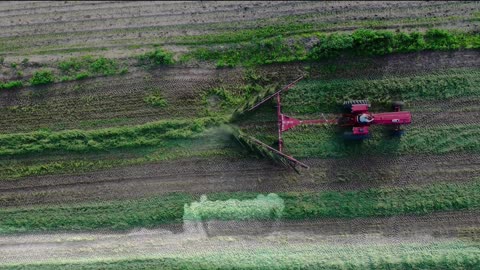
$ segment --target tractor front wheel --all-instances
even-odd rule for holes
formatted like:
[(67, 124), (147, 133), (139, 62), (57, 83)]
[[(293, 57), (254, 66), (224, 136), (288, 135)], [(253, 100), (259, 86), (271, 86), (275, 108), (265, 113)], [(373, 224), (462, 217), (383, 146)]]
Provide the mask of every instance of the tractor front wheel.
[(343, 138), (344, 140), (353, 141), (362, 141), (362, 140), (370, 138), (370, 136), (368, 135), (356, 135), (351, 131), (345, 131), (343, 134)]
[(406, 133), (405, 132), (404, 130), (392, 130), (392, 134), (391, 132), (392, 137), (397, 138), (403, 137), (402, 136)]

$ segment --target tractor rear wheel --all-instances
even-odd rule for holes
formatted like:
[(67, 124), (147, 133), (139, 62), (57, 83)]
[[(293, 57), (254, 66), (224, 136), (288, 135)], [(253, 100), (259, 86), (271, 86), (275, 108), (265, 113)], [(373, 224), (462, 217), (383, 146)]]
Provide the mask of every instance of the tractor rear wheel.
[(343, 105), (343, 109), (347, 112), (351, 112), (352, 106), (352, 105), (357, 104), (365, 104), (369, 106), (370, 106), (368, 100), (351, 100), (349, 101), (344, 101)]
[(402, 109), (404, 107), (405, 103), (402, 101), (394, 101), (392, 102), (392, 106), (394, 109), (397, 108)]

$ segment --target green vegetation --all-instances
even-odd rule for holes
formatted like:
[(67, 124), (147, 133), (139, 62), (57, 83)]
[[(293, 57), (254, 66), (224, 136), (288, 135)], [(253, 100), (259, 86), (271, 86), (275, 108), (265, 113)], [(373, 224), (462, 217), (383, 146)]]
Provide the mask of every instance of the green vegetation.
[(11, 81), (4, 83), (0, 83), (0, 89), (7, 89), (18, 88), (23, 87), (23, 83), (24, 82), (16, 80), (18, 81)]
[[(458, 49), (461, 47), (469, 47), (465, 42), (466, 37), (462, 35), (455, 35), (445, 30), (436, 29), (432, 29), (427, 31), (424, 37), (425, 41), (426, 47), (431, 50), (451, 50)], [(479, 44), (474, 44), (477, 45)]]
[(370, 102), (376, 105), (388, 106), (392, 100), (403, 100), (407, 101), (420, 100), (426, 100), (456, 98), (470, 96), (479, 96), (478, 86), (480, 83), (480, 72), (476, 69), (465, 69), (463, 70), (454, 70), (418, 76), (385, 78), (381, 79), (371, 80), (364, 79), (360, 80), (336, 79), (338, 80), (305, 80), (298, 83), (293, 89), (282, 96), (282, 104), (285, 112), (303, 114), (335, 111), (343, 101), (348, 100), (363, 99), (368, 96)]
[(165, 107), (169, 104), (168, 103), (159, 91), (153, 91), (155, 92), (145, 97), (144, 100), (147, 104), (158, 107)]
[(306, 52), (297, 39), (293, 45), (286, 45), (286, 40), (281, 36), (276, 37), (267, 39), (254, 39), (252, 42), (235, 45), (226, 49), (210, 48), (199, 48), (190, 53), (183, 56), (183, 61), (193, 58), (204, 61), (216, 61), (217, 67), (233, 67), (242, 64), (249, 66), (276, 63), (281, 63), (302, 60), (306, 59)]
[(256, 143), (257, 139), (247, 135), (238, 128), (233, 126), (227, 126), (227, 130), (232, 133), (233, 136), (242, 148), (243, 148), (249, 152), (255, 153), (257, 155), (261, 157), (266, 158), (274, 162), (283, 166), (292, 168), (292, 169), (296, 170), (295, 166), (291, 165), (288, 160), (278, 155), (273, 153), (263, 145)]
[(342, 217), (346, 218), (366, 216), (388, 216), (411, 213), (412, 214), (424, 214), (439, 211), (467, 209), (472, 209), (480, 206), (480, 198), (474, 194), (480, 190), (480, 182), (476, 181), (464, 185), (456, 184), (436, 184), (429, 186), (416, 187), (394, 188), (371, 189), (363, 191), (339, 192), (301, 193), (292, 192), (281, 195), (285, 202), (284, 217), (290, 219), (299, 219), (319, 217)]
[[(287, 192), (278, 194), (284, 202), (283, 219), (300, 219), (330, 217), (352, 218), (356, 217), (387, 216), (406, 214), (425, 214), (440, 211), (444, 211), (480, 208), (480, 181), (476, 180), (471, 182), (460, 184), (454, 184), (440, 183), (429, 186), (394, 188), (382, 188), (343, 192), (332, 191), (314, 192)], [(183, 222), (184, 206), (198, 199), (197, 196), (177, 193), (159, 197), (126, 201), (116, 201), (56, 206), (47, 206), (24, 208), (10, 208), (0, 209), (0, 233), (7, 233), (50, 230), (85, 230), (101, 228), (116, 229), (128, 229), (134, 227), (152, 227), (161, 223), (176, 222)], [(212, 200), (250, 200), (256, 198), (257, 193), (241, 192), (243, 193), (219, 193), (207, 195)], [(217, 204), (213, 204), (222, 207), (223, 203)], [(219, 216), (207, 214), (214, 218)], [(239, 216), (233, 214), (232, 219)]]
[(272, 219), (281, 218), (284, 207), (284, 201), (277, 195), (272, 193), (265, 196), (261, 194), (254, 199), (246, 200), (231, 199), (224, 201), (209, 201), (206, 195), (202, 195), (199, 202), (193, 202), (189, 205), (185, 203), (184, 210), (184, 220), (196, 221), (205, 220), (240, 220), (263, 219)]
[(248, 109), (263, 98), (275, 91), (276, 85), (269, 82), (258, 82), (253, 79), (247, 79), (247, 84), (242, 86), (229, 89), (225, 87), (220, 87), (212, 88), (205, 92), (202, 98), (202, 103), (207, 107), (210, 112), (213, 111), (229, 114), (233, 114), (232, 119), (235, 120), (240, 117), (241, 117), (244, 110)]
[(469, 39), (472, 37), (478, 39), (478, 36), (462, 33), (449, 32), (445, 30), (433, 29), (429, 30), (425, 33), (415, 32), (410, 33), (375, 30), (360, 29), (351, 34), (334, 33), (329, 35), (320, 35), (319, 40), (309, 54), (309, 59), (318, 60), (335, 57), (349, 53), (355, 55), (365, 55), (369, 56), (376, 55), (382, 55), (400, 52), (413, 52), (425, 50), (450, 50), (469, 47), (475, 44)]
[(128, 68), (126, 67), (122, 67), (124, 68), (121, 68), (118, 74), (123, 75), (127, 73), (128, 73)]
[[(86, 63), (85, 58), (71, 58), (71, 59), (59, 62), (58, 67), (61, 71), (65, 72), (69, 72), (73, 70), (77, 71), (81, 69)], [(89, 59), (91, 59), (91, 57), (86, 58)]]
[[(182, 222), (183, 209), (184, 204), (192, 201), (192, 196), (183, 194), (172, 194), (161, 197), (131, 201), (107, 202), (50, 207), (44, 208), (36, 208), (19, 210), (11, 209), (4, 209), (0, 210), (1, 222), (0, 229), (0, 233), (45, 230), (57, 229), (64, 230), (84, 230), (100, 228), (121, 229), (126, 229), (132, 227), (151, 227), (161, 223), (176, 222)], [(29, 212), (34, 215), (24, 215)]]
[(139, 269), (163, 269), (167, 270), (180, 269), (202, 269), (206, 270), (221, 269), (273, 269), (277, 270), (288, 269), (343, 269), (347, 270), (366, 269), (441, 269), (446, 270), (469, 269), (476, 269), (480, 263), (478, 245), (457, 241), (441, 242), (433, 243), (398, 243), (367, 245), (356, 244), (352, 245), (334, 245), (322, 243), (306, 243), (302, 245), (275, 245), (271, 247), (253, 247), (249, 249), (232, 250), (227, 248), (221, 251), (200, 251), (193, 253), (182, 252), (175, 255), (164, 255), (130, 258), (111, 260), (91, 259), (87, 261), (48, 263), (20, 264), (0, 267), (1, 270), (11, 270), (36, 269), (40, 270), (61, 269), (83, 270), (102, 269), (106, 270)]
[[(480, 20), (474, 12), (468, 16), (428, 17), (406, 18), (390, 18), (386, 20), (374, 18), (362, 20), (352, 20), (328, 22), (324, 22), (324, 15), (333, 15), (328, 11), (312, 14), (290, 15), (252, 21), (212, 23), (199, 25), (191, 24), (174, 26), (177, 31), (209, 28), (215, 32), (211, 34), (191, 35), (182, 35), (154, 38), (150, 37), (138, 38), (134, 41), (130, 40), (124, 45), (129, 47), (147, 44), (156, 44), (173, 43), (181, 45), (196, 45), (219, 44), (245, 42), (254, 39), (268, 38), (278, 35), (289, 36), (293, 35), (340, 31), (353, 28), (392, 29), (410, 29), (443, 27), (452, 23), (471, 21), (476, 22)], [(105, 47), (88, 47), (94, 44), (83, 44), (64, 45), (54, 44), (40, 48), (36, 48), (31, 40), (24, 37), (9, 38), (0, 38), (0, 50), (9, 51), (15, 51), (31, 49), (22, 53), (47, 53), (57, 52), (62, 53), (105, 50)], [(108, 34), (139, 33), (157, 33), (163, 29), (171, 30), (173, 26), (158, 27), (154, 26), (129, 29), (108, 30)], [(36, 35), (35, 40), (61, 41), (70, 37), (87, 37), (91, 34), (90, 30), (69, 35), (65, 33), (61, 35), (55, 34), (48, 34)], [(303, 22), (306, 18), (310, 22)], [(230, 29), (241, 29), (234, 31)]]
[[(206, 61), (215, 61), (218, 67), (232, 67), (238, 65), (243, 65), (247, 66), (298, 61), (313, 61), (346, 55), (353, 55), (370, 56), (404, 52), (412, 52), (428, 50), (444, 50), (473, 49), (480, 48), (480, 35), (474, 33), (452, 32), (446, 30), (434, 29), (429, 30), (425, 33), (416, 32), (408, 33), (379, 30), (360, 29), (350, 34), (341, 34), (337, 33), (327, 34), (318, 33), (307, 35), (292, 36), (288, 39), (281, 36), (264, 39), (254, 39), (250, 42), (230, 46), (225, 49), (215, 48), (199, 48), (183, 57), (185, 61), (191, 58)], [(308, 52), (304, 42), (305, 39), (317, 40), (316, 44)]]
[(29, 59), (28, 58), (24, 58), (21, 62), (21, 63), (23, 66), (27, 66), (29, 62)]
[(52, 71), (48, 70), (40, 70), (34, 72), (33, 76), (30, 81), (31, 85), (42, 85), (52, 83), (55, 81), (55, 78)]
[(118, 69), (118, 67), (116, 61), (112, 59), (110, 59), (103, 57), (99, 57), (99, 58), (90, 63), (89, 69), (95, 74), (110, 75), (116, 74)]
[(364, 141), (362, 144), (352, 144), (344, 141), (334, 127), (328, 126), (311, 126), (299, 127), (295, 133), (285, 133), (284, 138), (287, 152), (297, 157), (340, 157), (366, 155), (371, 154), (375, 155), (421, 154), (419, 153), (441, 154), (452, 152), (478, 152), (480, 149), (480, 143), (478, 139), (480, 135), (480, 126), (476, 125), (454, 125), (452, 126), (438, 126), (432, 127), (427, 130), (424, 128), (407, 128), (406, 134), (401, 138), (388, 138), (384, 136), (388, 131), (378, 128), (372, 130), (373, 137), (369, 140)]
[[(289, 37), (299, 35), (306, 37), (330, 32), (341, 31), (347, 28), (383, 29), (392, 27), (396, 29), (403, 24), (406, 28), (417, 29), (421, 26), (432, 28), (443, 22), (464, 20), (479, 21), (478, 15), (471, 18), (466, 18), (461, 16), (439, 17), (435, 18), (431, 17), (421, 18), (407, 18), (388, 20), (375, 20), (345, 21), (325, 22), (322, 20), (316, 22), (311, 20), (307, 23), (299, 23), (298, 20), (306, 17), (312, 17), (312, 13), (307, 15), (301, 15), (278, 17), (272, 22), (268, 22), (264, 27), (259, 27), (255, 22), (247, 29), (232, 31), (225, 31), (209, 34), (190, 36), (185, 35), (172, 37), (168, 38), (169, 42), (173, 41), (178, 44), (187, 45), (201, 45), (230, 44), (250, 41), (257, 39), (268, 39), (280, 35), (284, 37)], [(321, 17), (321, 11), (313, 16)], [(242, 22), (244, 28), (247, 22)], [(210, 26), (215, 26), (215, 23)]]
[(165, 50), (160, 48), (156, 48), (154, 51), (143, 54), (138, 56), (138, 60), (140, 65), (156, 66), (173, 64), (174, 62), (173, 58), (173, 54)]
[[(140, 152), (142, 155), (127, 158), (123, 156), (116, 158), (116, 155), (111, 155), (115, 158), (96, 159), (80, 158), (69, 160), (45, 161), (36, 162), (32, 164), (28, 163), (21, 163), (17, 161), (9, 163), (1, 162), (3, 163), (0, 170), (0, 178), (3, 180), (13, 180), (28, 176), (36, 176), (54, 174), (81, 173), (103, 169), (117, 168), (124, 166), (129, 166), (183, 158), (191, 158), (196, 157), (209, 158), (221, 156), (237, 157), (241, 154), (220, 148), (210, 150), (192, 151), (192, 146), (201, 144), (207, 135), (198, 138), (190, 139), (184, 139), (164, 140), (165, 143), (154, 147), (150, 146), (151, 153), (141, 153), (143, 149), (136, 148), (132, 149), (133, 154)], [(118, 149), (125, 153), (126, 149)], [(107, 151), (110, 153), (115, 149)]]
[(88, 77), (92, 74), (97, 76), (102, 75), (106, 76), (120, 73), (119, 64), (115, 60), (103, 57), (96, 58), (89, 55), (80, 57), (75, 57), (68, 60), (62, 61), (58, 63), (58, 67), (64, 74), (73, 75), (75, 79), (83, 79)]
[(83, 73), (78, 73), (75, 77), (76, 80), (80, 80), (88, 78), (91, 75), (87, 72), (81, 72)]
[(63, 76), (59, 78), (60, 82), (64, 82), (68, 81), (73, 80), (73, 78), (69, 76)]
[(88, 131), (76, 130), (72, 130), (57, 132), (41, 131), (28, 133), (24, 133), (0, 135), (0, 155), (12, 155), (34, 153), (46, 151), (70, 151), (77, 152), (105, 150), (115, 148), (133, 147), (162, 144), (166, 139), (175, 139), (190, 138), (209, 127), (220, 123), (223, 119), (215, 118), (199, 118), (192, 120), (168, 120), (150, 123), (138, 126), (117, 128), (108, 128)]
[(213, 98), (218, 99), (219, 105), (221, 109), (225, 110), (229, 110), (240, 105), (245, 101), (245, 97), (230, 90), (228, 90), (224, 87), (213, 88), (208, 90), (203, 97), (203, 105), (216, 105), (214, 104), (210, 104), (209, 100)]

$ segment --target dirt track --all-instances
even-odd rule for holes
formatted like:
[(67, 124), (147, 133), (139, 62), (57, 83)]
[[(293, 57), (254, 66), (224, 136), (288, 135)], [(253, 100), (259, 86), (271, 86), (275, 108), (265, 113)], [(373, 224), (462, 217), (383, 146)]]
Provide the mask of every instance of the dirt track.
[(67, 260), (119, 258), (150, 255), (191, 254), (199, 254), (203, 251), (218, 252), (229, 250), (241, 251), (248, 247), (249, 250), (279, 245), (313, 247), (320, 244), (328, 244), (333, 248), (337, 245), (367, 245), (371, 246), (395, 244), (439, 242), (462, 236), (465, 230), (477, 225), (480, 221), (480, 212), (455, 212), (434, 214), (425, 216), (400, 216), (391, 218), (345, 219), (324, 219), (303, 221), (269, 222), (214, 222), (208, 226), (190, 223), (162, 227), (151, 230), (144, 229), (121, 233), (65, 233), (0, 236), (0, 263), (27, 263), (58, 260)]
[(197, 194), (226, 191), (245, 191), (268, 192), (291, 191), (350, 190), (380, 187), (415, 185), (422, 185), (441, 182), (457, 182), (468, 181), (476, 177), (480, 171), (480, 155), (472, 154), (453, 154), (438, 156), (420, 156), (378, 157), (351, 159), (313, 159), (304, 161), (313, 167), (299, 175), (278, 167), (264, 160), (225, 159), (213, 158), (209, 160), (201, 159), (179, 160), (82, 174), (35, 177), (26, 178), (22, 180), (2, 181), (0, 187), (0, 206), (13, 206), (92, 201), (127, 198), (136, 198), (174, 192), (186, 192)]

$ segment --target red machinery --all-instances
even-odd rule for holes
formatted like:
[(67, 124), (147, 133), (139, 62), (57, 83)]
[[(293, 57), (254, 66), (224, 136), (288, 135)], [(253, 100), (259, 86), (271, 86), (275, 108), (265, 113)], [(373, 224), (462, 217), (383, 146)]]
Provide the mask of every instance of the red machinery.
[(292, 157), (287, 155), (282, 152), (283, 148), (283, 144), (282, 133), (299, 125), (322, 124), (336, 124), (342, 127), (352, 129), (344, 132), (344, 138), (348, 140), (362, 140), (370, 137), (369, 126), (374, 125), (387, 125), (392, 127), (393, 136), (401, 136), (403, 133), (399, 126), (411, 123), (411, 114), (407, 111), (401, 111), (404, 102), (393, 102), (393, 112), (377, 113), (373, 113), (369, 112), (370, 104), (365, 100), (346, 101), (343, 105), (345, 111), (341, 117), (333, 119), (300, 120), (286, 115), (281, 112), (281, 93), (286, 91), (292, 87), (305, 77), (303, 75), (280, 90), (265, 98), (246, 111), (252, 111), (269, 100), (275, 97), (277, 102), (278, 136), (278, 150), (265, 144), (258, 140), (252, 138), (254, 142), (267, 148), (271, 151), (300, 166), (308, 169), (308, 166)]

